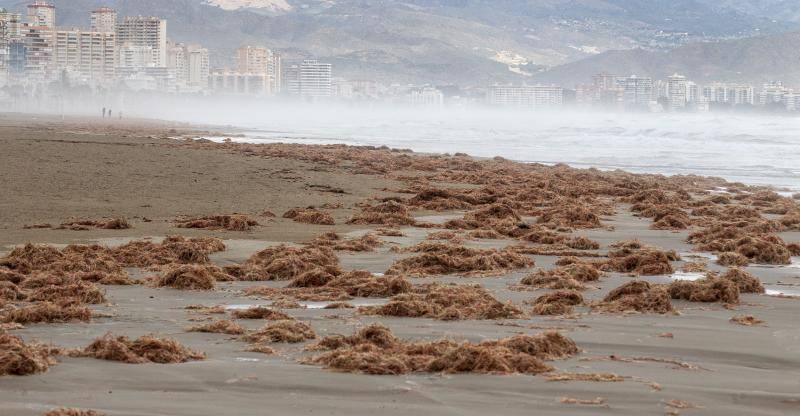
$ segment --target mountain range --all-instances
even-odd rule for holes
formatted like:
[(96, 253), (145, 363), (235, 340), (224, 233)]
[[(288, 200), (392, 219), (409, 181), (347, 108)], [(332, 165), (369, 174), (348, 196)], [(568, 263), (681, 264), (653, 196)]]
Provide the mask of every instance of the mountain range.
[[(333, 63), (335, 75), (353, 79), (372, 79), (387, 82), (486, 84), (497, 82), (559, 82), (569, 86), (600, 70), (658, 76), (675, 71), (712, 78), (736, 76), (747, 77), (763, 70), (765, 75), (787, 79), (797, 66), (790, 47), (797, 44), (795, 34), (787, 33), (800, 27), (800, 2), (779, 0), (459, 0), (54, 0), (59, 26), (88, 26), (88, 11), (105, 4), (118, 10), (121, 15), (156, 15), (167, 19), (169, 37), (177, 41), (201, 43), (211, 50), (212, 67), (232, 66), (235, 49), (244, 44), (262, 45), (279, 50), (287, 61), (313, 57)], [(22, 11), (29, 0), (0, 0), (0, 6)]]

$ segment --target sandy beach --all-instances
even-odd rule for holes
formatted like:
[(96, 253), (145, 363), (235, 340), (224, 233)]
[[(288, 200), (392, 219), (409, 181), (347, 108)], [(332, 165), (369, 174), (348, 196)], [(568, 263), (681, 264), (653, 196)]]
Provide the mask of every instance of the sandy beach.
[[(97, 244), (111, 249), (142, 238), (159, 244), (165, 236), (214, 237), (224, 242), (225, 250), (208, 252), (208, 264), (219, 266), (234, 279), (217, 279), (212, 290), (185, 290), (144, 284), (146, 279), (163, 275), (170, 264), (139, 268), (119, 263), (135, 285), (98, 285), (106, 301), (87, 304), (93, 315), (89, 321), (25, 323), (0, 330), (24, 340), (75, 351), (108, 333), (134, 338), (147, 334), (168, 337), (205, 354), (205, 359), (172, 364), (133, 364), (56, 352), (48, 369), (27, 375), (0, 375), (0, 414), (37, 416), (57, 407), (92, 409), (110, 415), (332, 414), (527, 415), (783, 415), (800, 413), (800, 296), (800, 264), (794, 243), (800, 243), (800, 228), (789, 220), (800, 210), (798, 200), (716, 179), (675, 179), (540, 166), (529, 167), (502, 160), (476, 160), (460, 155), (432, 157), (390, 150), (194, 142), (174, 139), (233, 133), (237, 130), (148, 120), (113, 120), (3, 114), (0, 118), (0, 257), (28, 243), (64, 249), (67, 244)], [(244, 278), (258, 272), (251, 259), (264, 249), (285, 244), (305, 249), (312, 239), (329, 231), (346, 240), (373, 234), (380, 242), (366, 251), (333, 250), (337, 263), (328, 280), (354, 270), (370, 271), (374, 279), (394, 276), (422, 289), (428, 283), (478, 285), (501, 304), (520, 311), (494, 320), (445, 315), (397, 316), (367, 311), (392, 302), (389, 296), (348, 296), (353, 309), (323, 309), (334, 300), (307, 300), (313, 288), (289, 279)], [(552, 372), (493, 371), (501, 367), (461, 364), (446, 371), (403, 371), (395, 375), (376, 375), (310, 359), (321, 353), (307, 348), (333, 334), (349, 335), (375, 322), (385, 325), (400, 340), (425, 342), (443, 339), (473, 343), (555, 331), (575, 342), (579, 352), (542, 360)], [(240, 334), (189, 332), (186, 328), (221, 318), (232, 319), (249, 334), (270, 322), (262, 319), (234, 319), (230, 311), (264, 304), (312, 327), (315, 338), (297, 343), (269, 342), (274, 354), (251, 352)], [(520, 285), (525, 276), (562, 267), (563, 257), (598, 271), (600, 278), (581, 281), (581, 301), (564, 314), (540, 315), (531, 311), (534, 300), (557, 289)], [(671, 285), (678, 275), (715, 282), (732, 267), (718, 264), (714, 251), (734, 253), (747, 264), (737, 268), (758, 278), (766, 293), (749, 293), (739, 286), (735, 301), (720, 295), (720, 300), (683, 299)], [(405, 269), (404, 259), (414, 259), (418, 244), (425, 250), (465, 247), (495, 260), (502, 255), (529, 262), (493, 269), (481, 257), (475, 269), (441, 274)], [(665, 313), (610, 305), (609, 292), (631, 281), (644, 281), (671, 297), (671, 310)], [(241, 230), (178, 228), (179, 220), (220, 214), (241, 214), (259, 224)], [(617, 242), (639, 240), (627, 255), (675, 253), (660, 264), (671, 271), (651, 273), (638, 266), (622, 271)], [(697, 232), (709, 234), (716, 223), (737, 229), (758, 242), (717, 250), (699, 250), (721, 242), (689, 237)], [(32, 277), (6, 261), (0, 267), (24, 275), (15, 285), (25, 296), (3, 302), (0, 316), (36, 303), (23, 283)], [(125, 218), (130, 227), (121, 229), (58, 229), (73, 219)], [(334, 225), (302, 223), (283, 216), (290, 209), (312, 207), (315, 214), (330, 214)], [(380, 212), (372, 206), (408, 210), (411, 221), (353, 221)], [(470, 225), (470, 212), (510, 210), (485, 224)], [(430, 189), (453, 190), (435, 204), (420, 196)], [(607, 376), (605, 381), (555, 377), (568, 374)], [(730, 319), (749, 315), (763, 322), (745, 326)], [(222, 306), (222, 313), (186, 308), (191, 305)], [(434, 249), (428, 234), (449, 231)], [(569, 213), (580, 211), (597, 223), (584, 224)], [(571, 242), (581, 236), (596, 244), (581, 248)], [(274, 288), (268, 295), (246, 291), (252, 287)], [(273, 305), (279, 295), (299, 303)], [(670, 219), (659, 230), (652, 227), (658, 217)], [(760, 255), (769, 248), (781, 258)], [(298, 292), (279, 292), (289, 284)], [(766, 224), (757, 233), (753, 224)]]

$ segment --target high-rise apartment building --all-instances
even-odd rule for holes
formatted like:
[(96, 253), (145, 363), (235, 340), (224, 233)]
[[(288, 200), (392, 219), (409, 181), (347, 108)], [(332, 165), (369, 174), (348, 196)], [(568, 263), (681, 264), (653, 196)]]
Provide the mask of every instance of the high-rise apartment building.
[(126, 17), (117, 26), (117, 42), (121, 45), (125, 45), (148, 48), (152, 51), (153, 57), (152, 61), (154, 66), (159, 67), (166, 67), (167, 61), (167, 21), (156, 17), (148, 17), (138, 16), (136, 17)]
[(30, 26), (55, 28), (55, 6), (43, 0), (36, 0), (34, 3), (27, 6), (27, 21)]
[(91, 17), (91, 30), (99, 32), (116, 32), (117, 26), (117, 20), (118, 16), (116, 10), (106, 7), (102, 7), (91, 12), (90, 19)]
[(716, 103), (732, 105), (753, 105), (755, 100), (754, 95), (754, 88), (750, 85), (722, 83), (713, 83), (703, 86), (701, 95), (710, 103)]
[(688, 102), (689, 95), (688, 84), (686, 77), (676, 74), (668, 77), (667, 84), (667, 97), (669, 101), (669, 105), (671, 112), (685, 108)]
[(75, 73), (87, 81), (109, 81), (114, 77), (117, 59), (116, 52), (116, 34), (112, 32), (101, 32), (76, 28), (70, 29), (64, 27), (54, 30), (53, 68), (58, 71), (67, 71)]
[(196, 89), (204, 89), (208, 87), (210, 71), (209, 62), (209, 54), (208, 50), (198, 45), (187, 45), (180, 43), (168, 43), (167, 67), (174, 70), (178, 87), (188, 87)]
[(638, 77), (635, 75), (624, 79), (624, 101), (626, 106), (630, 108), (647, 108), (653, 99), (653, 82), (652, 78), (644, 77)]
[(321, 63), (315, 60), (306, 60), (299, 64), (292, 65), (285, 69), (284, 74), (284, 85), (288, 94), (300, 96), (315, 99), (331, 97), (333, 89), (332, 86), (332, 65), (327, 63)]
[(236, 59), (237, 69), (240, 74), (266, 74), (269, 79), (269, 89), (271, 93), (277, 93), (281, 91), (282, 75), (282, 69), (281, 56), (268, 48), (248, 45), (240, 47), (237, 51)]
[(5, 75), (9, 68), (11, 56), (11, 44), (21, 40), (21, 31), (22, 23), (20, 13), (13, 13), (1, 8), (0, 9), (0, 75)]
[(436, 88), (428, 86), (412, 90), (410, 96), (410, 101), (413, 106), (435, 108), (444, 106), (444, 95), (442, 91)]
[(541, 85), (529, 86), (525, 85), (523, 86), (494, 86), (490, 88), (488, 95), (488, 100), (490, 104), (500, 106), (538, 109), (558, 107), (563, 105), (563, 88), (555, 86), (549, 86)]

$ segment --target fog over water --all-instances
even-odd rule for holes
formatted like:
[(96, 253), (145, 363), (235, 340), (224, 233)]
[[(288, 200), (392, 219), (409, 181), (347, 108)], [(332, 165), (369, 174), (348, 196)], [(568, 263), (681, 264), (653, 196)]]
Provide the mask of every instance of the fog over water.
[(240, 101), (222, 100), (212, 103), (165, 103), (131, 106), (127, 110), (135, 115), (237, 127), (246, 131), (245, 137), (236, 137), (234, 141), (254, 142), (338, 143), (408, 148), (418, 152), (449, 153), (462, 152), (481, 157), (499, 156), (523, 162), (564, 163), (578, 167), (617, 168), (635, 172), (718, 176), (750, 184), (765, 184), (800, 192), (800, 117), (791, 116), (724, 113), (690, 114), (611, 113), (576, 110), (555, 112), (516, 111), (485, 108), (420, 109), (398, 106), (348, 106), (324, 103), (244, 104)]

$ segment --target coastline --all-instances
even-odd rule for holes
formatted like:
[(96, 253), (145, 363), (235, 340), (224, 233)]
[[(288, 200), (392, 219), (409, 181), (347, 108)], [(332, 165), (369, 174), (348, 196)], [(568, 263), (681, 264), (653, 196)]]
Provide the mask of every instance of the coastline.
[[(582, 351), (574, 357), (552, 363), (561, 372), (618, 374), (622, 382), (549, 381), (543, 376), (464, 374), (412, 374), (397, 376), (373, 376), (336, 372), (296, 362), (308, 354), (301, 344), (274, 345), (275, 356), (246, 352), (243, 343), (228, 335), (186, 332), (187, 325), (207, 317), (183, 309), (190, 304), (231, 305), (270, 304), (266, 299), (246, 295), (241, 291), (252, 286), (282, 287), (284, 282), (220, 282), (214, 291), (190, 291), (149, 287), (102, 285), (109, 302), (91, 306), (98, 315), (89, 323), (32, 324), (11, 332), (27, 340), (38, 340), (67, 348), (78, 348), (109, 331), (136, 336), (147, 333), (167, 334), (207, 354), (207, 360), (174, 365), (130, 365), (86, 358), (61, 357), (49, 371), (33, 376), (0, 376), (0, 407), (20, 415), (37, 415), (55, 406), (89, 407), (114, 415), (153, 414), (174, 415), (223, 414), (235, 407), (240, 414), (258, 414), (267, 406), (276, 413), (323, 412), (352, 415), (371, 414), (378, 408), (383, 414), (485, 414), (503, 407), (504, 414), (601, 414), (662, 415), (667, 412), (703, 415), (728, 414), (779, 415), (797, 411), (798, 330), (795, 324), (800, 300), (745, 293), (737, 305), (674, 301), (678, 314), (605, 314), (581, 305), (573, 315), (549, 316), (527, 315), (516, 319), (448, 321), (428, 318), (385, 317), (361, 314), (358, 310), (286, 309), (288, 314), (311, 325), (320, 337), (336, 333), (347, 334), (370, 323), (383, 322), (400, 338), (432, 340), (442, 337), (476, 342), (555, 329), (572, 338)], [(379, 225), (345, 224), (368, 204), (409, 198), (428, 187), (475, 190), (510, 185), (501, 181), (487, 184), (457, 168), (434, 170), (427, 163), (448, 163), (442, 156), (387, 151), (361, 153), (341, 146), (330, 146), (338, 152), (303, 146), (256, 147), (170, 140), (166, 137), (211, 135), (223, 129), (168, 122), (131, 120), (122, 125), (85, 118), (59, 119), (4, 116), (0, 117), (1, 173), (7, 184), (0, 206), (0, 255), (25, 242), (59, 244), (96, 242), (111, 246), (142, 237), (158, 238), (173, 234), (222, 238), (227, 250), (209, 255), (215, 265), (238, 265), (259, 250), (280, 242), (298, 244), (329, 230), (353, 238), (375, 230)], [(677, 270), (693, 260), (694, 247), (685, 240), (703, 224), (680, 230), (652, 230), (652, 219), (631, 213), (632, 203), (616, 201), (612, 210), (597, 214), (602, 227), (572, 229), (562, 235), (584, 236), (600, 244), (597, 253), (605, 256), (615, 242), (632, 239), (684, 255), (671, 263)], [(513, 286), (533, 270), (553, 270), (558, 256), (533, 254), (536, 265), (489, 277), (432, 276), (408, 279), (416, 286), (431, 282), (481, 285), (502, 302), (510, 302), (528, 312), (527, 302), (548, 291), (514, 290)], [(343, 269), (385, 273), (396, 261), (413, 255), (391, 250), (412, 247), (440, 229), (402, 225), (403, 237), (380, 237), (384, 245), (368, 252), (336, 252)], [(234, 212), (248, 214), (263, 224), (247, 231), (204, 230), (176, 228), (174, 220), (181, 215), (208, 215)], [(26, 225), (111, 216), (128, 218), (133, 228), (120, 230), (22, 229)], [(637, 276), (612, 271), (590, 284), (582, 296), (598, 302), (614, 288), (637, 278), (659, 285), (671, 282), (669, 275)], [(744, 267), (770, 288), (793, 288), (799, 284), (796, 257), (794, 265)], [(312, 205), (331, 214), (336, 226), (303, 224), (282, 216), (288, 209)], [(422, 205), (411, 211), (419, 222), (439, 224), (462, 217), (475, 208), (435, 209)], [(466, 231), (457, 230), (467, 248), (497, 249), (521, 243), (511, 235), (493, 239), (468, 238)], [(524, 168), (500, 160), (463, 158), (457, 163), (498, 163), (489, 172), (525, 175)], [(733, 315), (755, 315), (767, 324), (745, 327), (728, 322)], [(540, 174), (584, 175), (589, 182), (599, 173), (549, 167)], [(775, 233), (788, 242), (800, 242), (800, 230), (786, 230)], [(563, 397), (604, 400), (595, 404), (572, 404)], [(130, 274), (139, 280), (156, 272), (136, 267)], [(592, 210), (613, 198), (597, 197), (586, 208)], [(533, 208), (524, 206), (519, 193), (514, 200), (520, 213)], [(708, 261), (709, 270), (723, 272), (728, 268)], [(518, 187), (534, 193), (546, 184)], [(535, 225), (536, 217), (525, 212), (521, 219)], [(241, 322), (251, 331), (264, 322)], [(656, 175), (630, 175), (634, 181)], [(663, 182), (668, 190), (678, 182)], [(269, 210), (277, 217), (259, 216)]]

